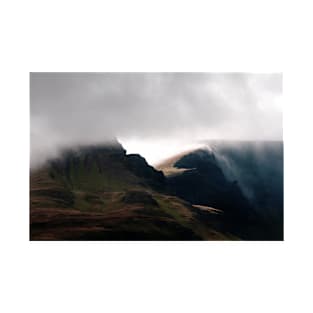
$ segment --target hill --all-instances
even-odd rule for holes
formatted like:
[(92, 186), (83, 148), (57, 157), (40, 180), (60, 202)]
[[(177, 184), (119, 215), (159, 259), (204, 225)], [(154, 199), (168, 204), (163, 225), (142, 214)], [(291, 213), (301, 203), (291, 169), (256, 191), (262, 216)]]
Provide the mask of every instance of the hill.
[(226, 232), (221, 232), (215, 218), (216, 212), (205, 212), (213, 217), (207, 221), (202, 219), (203, 212), (186, 201), (167, 192), (167, 180), (163, 173), (148, 165), (144, 158), (139, 155), (128, 155), (121, 145), (116, 142), (108, 145), (85, 146), (67, 150), (58, 158), (50, 161), (40, 169), (32, 170), (30, 176), (30, 240), (224, 240), (236, 238)]
[(49, 161), (45, 166), (31, 171), (30, 180), (30, 240), (237, 240), (283, 240), (283, 146), (281, 142), (222, 142), (212, 141), (204, 143), (203, 148), (181, 153), (159, 164), (156, 169), (150, 166), (143, 157), (137, 154), (128, 154), (118, 142), (104, 145), (90, 145), (64, 151), (60, 157)]

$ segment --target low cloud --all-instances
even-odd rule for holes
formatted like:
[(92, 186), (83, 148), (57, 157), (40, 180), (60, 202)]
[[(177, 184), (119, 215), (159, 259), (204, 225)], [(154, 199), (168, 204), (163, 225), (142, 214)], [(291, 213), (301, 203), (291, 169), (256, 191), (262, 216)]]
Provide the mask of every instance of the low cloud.
[(122, 141), (160, 142), (164, 139), (174, 142), (194, 142), (210, 139), (269, 140), (282, 140), (282, 107), (281, 103), (282, 87), (282, 75), (278, 73), (272, 74), (212, 73), (30, 73), (31, 153), (31, 165), (39, 164), (49, 157), (55, 156), (61, 148), (79, 144), (105, 142), (113, 137), (122, 138)]

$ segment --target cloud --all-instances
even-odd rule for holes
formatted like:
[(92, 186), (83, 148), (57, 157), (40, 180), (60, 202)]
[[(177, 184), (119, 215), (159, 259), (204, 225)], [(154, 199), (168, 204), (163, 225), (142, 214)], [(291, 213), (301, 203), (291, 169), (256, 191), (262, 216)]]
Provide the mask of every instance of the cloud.
[(253, 140), (282, 139), (282, 109), (281, 105), (282, 83), (282, 75), (278, 73), (271, 74), (223, 73), (30, 73), (31, 151), (31, 163), (35, 164), (57, 154), (60, 148), (78, 144), (103, 142), (115, 136), (126, 141), (159, 142), (163, 139), (179, 142), (183, 141), (194, 142), (207, 139), (248, 139)]

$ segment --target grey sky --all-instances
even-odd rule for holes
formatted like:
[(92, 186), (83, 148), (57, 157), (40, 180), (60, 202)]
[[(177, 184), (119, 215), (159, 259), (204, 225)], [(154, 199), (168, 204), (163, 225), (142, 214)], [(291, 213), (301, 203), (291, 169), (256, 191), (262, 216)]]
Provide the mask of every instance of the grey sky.
[(31, 149), (31, 163), (36, 164), (57, 153), (59, 149), (65, 146), (95, 142), (102, 142), (115, 136), (121, 138), (127, 149), (127, 142), (160, 143), (164, 140), (175, 142), (194, 142), (205, 139), (276, 140), (282, 139), (282, 107), (281, 103), (282, 87), (282, 74), (205, 73), (30, 73)]

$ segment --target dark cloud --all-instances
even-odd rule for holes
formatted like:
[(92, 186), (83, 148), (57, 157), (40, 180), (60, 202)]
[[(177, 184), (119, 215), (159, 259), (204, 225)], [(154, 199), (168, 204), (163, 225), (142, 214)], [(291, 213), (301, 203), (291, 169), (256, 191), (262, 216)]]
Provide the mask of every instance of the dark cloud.
[(202, 73), (31, 73), (30, 78), (31, 145), (31, 164), (39, 163), (48, 156), (56, 154), (61, 147), (80, 143), (103, 142), (115, 136), (119, 138), (145, 140), (159, 140), (163, 138), (184, 138), (190, 141), (215, 138), (232, 139), (282, 139), (282, 113), (281, 106), (282, 74)]

